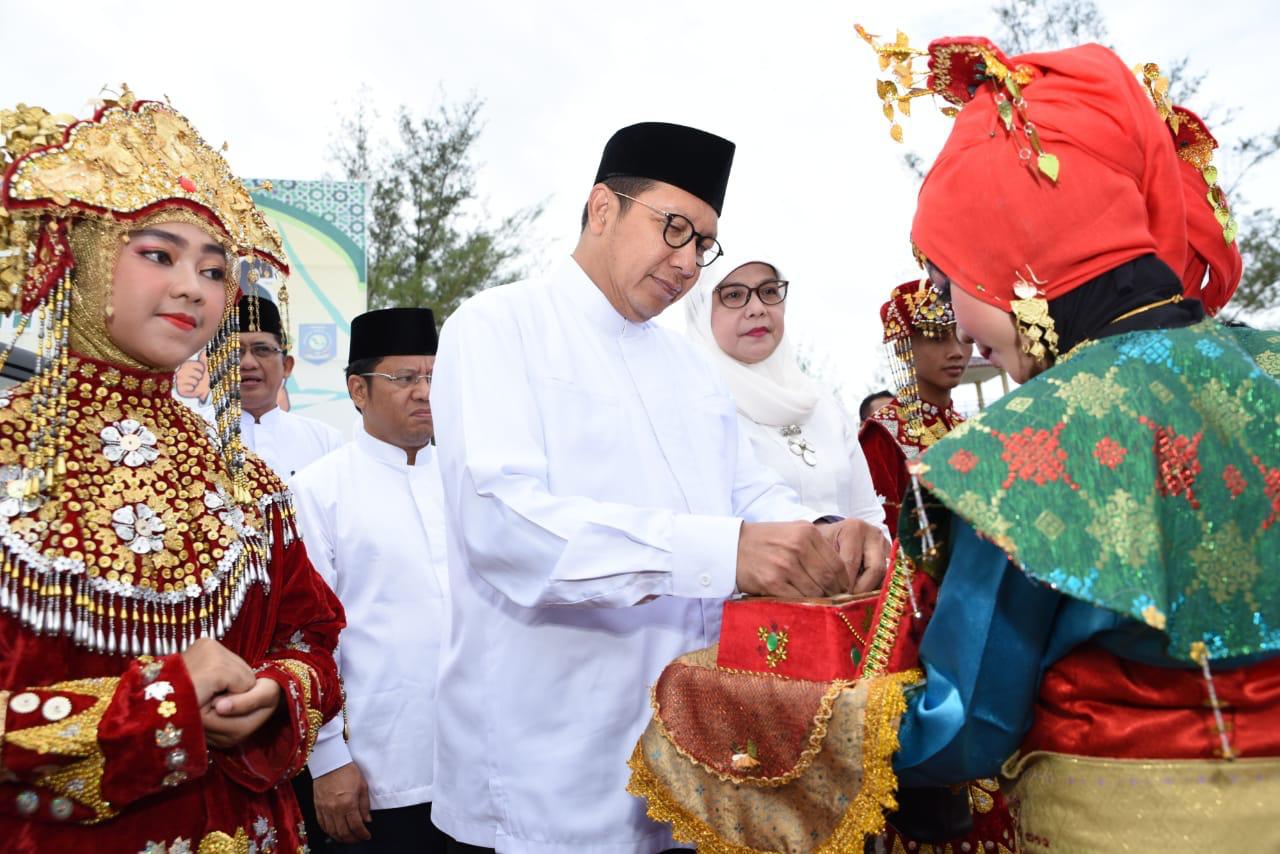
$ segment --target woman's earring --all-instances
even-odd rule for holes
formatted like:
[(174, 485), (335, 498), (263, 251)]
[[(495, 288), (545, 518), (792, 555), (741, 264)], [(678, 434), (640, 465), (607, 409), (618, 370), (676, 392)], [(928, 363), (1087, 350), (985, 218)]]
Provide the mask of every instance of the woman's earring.
[(1037, 279), (1031, 268), (1026, 265), (1032, 281), (1023, 277), (1020, 272), (1014, 272), (1018, 279), (1014, 286), (1014, 292), (1017, 298), (1009, 301), (1017, 329), (1023, 339), (1022, 350), (1037, 361), (1050, 362), (1058, 357), (1058, 337), (1044, 292), (1040, 286), (1047, 283)]

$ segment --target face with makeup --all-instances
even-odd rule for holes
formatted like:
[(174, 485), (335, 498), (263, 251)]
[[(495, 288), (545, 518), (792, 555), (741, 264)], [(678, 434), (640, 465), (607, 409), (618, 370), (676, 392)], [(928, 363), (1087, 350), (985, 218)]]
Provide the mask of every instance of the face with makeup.
[(165, 222), (160, 220), (130, 233), (118, 256), (113, 273), (111, 310), (105, 324), (112, 341), (128, 356), (156, 369), (174, 369), (200, 350), (211, 339), (220, 324), (227, 300), (228, 259), (225, 249), (204, 230), (187, 222)]
[(957, 338), (962, 345), (972, 343), (980, 355), (1020, 384), (1026, 382), (1047, 368), (1047, 364), (1035, 360), (1024, 351), (1025, 339), (1018, 331), (1012, 314), (972, 296), (962, 288), (953, 284), (942, 271), (930, 263), (928, 267), (930, 278), (934, 285), (949, 292), (957, 323)]

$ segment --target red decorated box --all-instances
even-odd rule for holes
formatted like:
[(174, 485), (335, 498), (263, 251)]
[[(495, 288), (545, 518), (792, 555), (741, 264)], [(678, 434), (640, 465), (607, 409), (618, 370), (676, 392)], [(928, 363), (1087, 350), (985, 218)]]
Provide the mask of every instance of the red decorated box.
[(769, 597), (749, 597), (729, 601), (724, 605), (722, 627), (717, 659), (718, 666), (813, 681), (852, 680), (860, 675), (876, 619), (881, 592), (862, 595), (815, 599), (781, 599)]

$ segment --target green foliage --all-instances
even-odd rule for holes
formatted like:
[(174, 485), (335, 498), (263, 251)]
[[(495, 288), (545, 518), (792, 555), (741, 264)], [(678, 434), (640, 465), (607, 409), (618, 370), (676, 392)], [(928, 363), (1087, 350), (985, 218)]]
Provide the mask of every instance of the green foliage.
[(394, 306), (427, 306), (433, 309), (440, 324), (468, 297), (483, 289), (516, 280), (526, 273), (519, 263), (528, 251), (525, 234), (542, 212), (542, 205), (522, 209), (493, 223), (486, 221), (477, 193), (473, 148), (483, 128), (479, 119), (482, 102), (473, 97), (458, 104), (443, 103), (432, 113), (419, 119), (403, 105), (398, 112), (395, 141), (375, 146), (371, 138), (373, 118), (363, 94), (359, 106), (341, 122), (339, 138), (331, 148), (331, 156), (349, 180), (364, 180), (370, 185), (368, 296), (370, 309)]

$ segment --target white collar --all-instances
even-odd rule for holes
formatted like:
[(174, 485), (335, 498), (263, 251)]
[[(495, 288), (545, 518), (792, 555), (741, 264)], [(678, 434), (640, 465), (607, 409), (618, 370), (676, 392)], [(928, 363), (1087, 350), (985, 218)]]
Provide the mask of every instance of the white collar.
[(555, 267), (551, 274), (552, 280), (562, 284), (559, 289), (575, 307), (585, 315), (592, 325), (608, 336), (617, 337), (642, 333), (649, 328), (650, 322), (635, 323), (622, 316), (612, 305), (601, 290), (585, 272), (574, 258), (571, 256)]
[(403, 449), (372, 436), (362, 429), (354, 432), (354, 440), (359, 448), (379, 461), (398, 468), (412, 468), (425, 463), (433, 449), (429, 445), (418, 450), (414, 464), (408, 463), (406, 453)]

